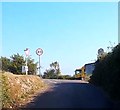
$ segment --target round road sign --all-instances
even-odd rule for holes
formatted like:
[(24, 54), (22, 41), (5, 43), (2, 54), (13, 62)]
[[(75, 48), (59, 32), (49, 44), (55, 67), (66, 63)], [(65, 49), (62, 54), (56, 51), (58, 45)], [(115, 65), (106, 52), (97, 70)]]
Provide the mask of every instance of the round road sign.
[(104, 49), (100, 48), (99, 50), (98, 48), (98, 53), (99, 55), (104, 53)]
[(26, 56), (29, 56), (30, 52), (31, 51), (27, 48), (23, 51), (25, 51)]
[(43, 50), (40, 48), (39, 47), (36, 51), (36, 54), (40, 56), (41, 55), (43, 54)]

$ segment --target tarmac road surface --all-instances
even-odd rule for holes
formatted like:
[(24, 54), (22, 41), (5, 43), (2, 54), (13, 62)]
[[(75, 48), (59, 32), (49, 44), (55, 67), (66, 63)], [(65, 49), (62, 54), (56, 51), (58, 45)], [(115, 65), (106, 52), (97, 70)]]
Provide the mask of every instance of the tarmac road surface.
[(44, 79), (44, 82), (50, 85), (51, 87), (51, 89), (42, 94), (38, 95), (33, 101), (26, 106), (26, 108), (111, 108), (113, 107), (112, 103), (103, 91), (98, 88), (97, 88), (90, 84), (79, 80), (62, 80), (48, 79)]

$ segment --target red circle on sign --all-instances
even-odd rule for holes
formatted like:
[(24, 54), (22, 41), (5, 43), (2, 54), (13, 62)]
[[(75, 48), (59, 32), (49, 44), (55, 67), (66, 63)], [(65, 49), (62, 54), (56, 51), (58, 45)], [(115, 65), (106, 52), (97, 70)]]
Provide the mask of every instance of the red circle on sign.
[(39, 47), (36, 51), (36, 54), (40, 56), (41, 55), (43, 54), (43, 50), (40, 48)]

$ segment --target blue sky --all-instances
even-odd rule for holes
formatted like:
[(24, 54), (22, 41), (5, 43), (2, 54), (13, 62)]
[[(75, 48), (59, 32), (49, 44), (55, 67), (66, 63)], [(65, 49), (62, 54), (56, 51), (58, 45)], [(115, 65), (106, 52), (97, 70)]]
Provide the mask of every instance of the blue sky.
[(68, 74), (73, 75), (75, 69), (80, 67), (87, 63), (93, 62), (97, 57), (97, 50), (102, 47), (106, 52), (107, 46), (110, 45), (109, 41), (114, 42), (117, 44), (118, 40), (118, 6), (117, 2), (75, 2), (69, 3), (71, 2), (56, 2), (58, 3), (52, 2), (25, 2), (7, 3), (7, 2), (2, 4), (2, 20), (3, 18), (2, 24), (3, 28), (2, 47), (3, 53), (2, 51), (3, 56), (9, 57), (14, 54), (18, 53), (25, 56), (24, 49), (29, 47), (31, 56), (37, 63), (38, 57), (35, 52), (37, 48), (43, 48), (43, 55), (41, 56), (41, 60), (42, 72), (49, 68), (49, 64), (55, 61), (59, 62), (62, 74)]

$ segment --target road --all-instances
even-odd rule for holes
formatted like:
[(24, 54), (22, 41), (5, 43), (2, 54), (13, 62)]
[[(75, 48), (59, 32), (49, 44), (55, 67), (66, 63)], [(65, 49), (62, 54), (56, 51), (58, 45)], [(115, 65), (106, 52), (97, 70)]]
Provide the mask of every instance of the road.
[(33, 101), (26, 106), (26, 108), (112, 108), (112, 103), (109, 99), (104, 93), (104, 92), (99, 89), (88, 83), (81, 82), (78, 80), (51, 80), (47, 79), (43, 81), (51, 86), (51, 89), (42, 94), (38, 95)]

